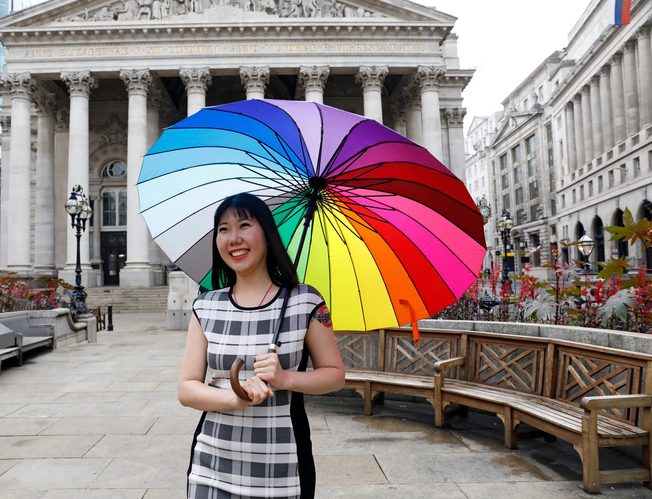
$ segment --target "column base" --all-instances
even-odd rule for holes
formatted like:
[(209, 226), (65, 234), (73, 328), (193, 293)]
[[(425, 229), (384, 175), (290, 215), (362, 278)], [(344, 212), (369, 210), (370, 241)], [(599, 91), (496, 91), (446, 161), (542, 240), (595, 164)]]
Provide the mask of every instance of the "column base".
[(127, 264), (124, 268), (120, 270), (120, 287), (128, 288), (145, 287), (151, 287), (154, 281), (153, 270), (149, 265), (135, 264), (131, 265)]
[(192, 305), (198, 293), (198, 285), (194, 282), (184, 273), (180, 271), (170, 271), (168, 278), (169, 291), (166, 316), (167, 322), (167, 328), (170, 330), (187, 330), (192, 314)]
[(35, 267), (33, 271), (34, 277), (52, 278), (56, 278), (57, 276), (57, 270), (53, 267)]
[[(89, 266), (82, 266), (81, 283), (85, 288), (97, 287), (101, 285), (101, 274), (98, 269), (94, 269)], [(73, 286), (75, 285), (75, 271), (73, 266), (72, 268), (66, 267), (58, 272), (58, 277)]]
[(23, 279), (28, 279), (34, 277), (34, 273), (32, 267), (28, 266), (16, 265), (7, 265), (6, 269), (2, 269), (8, 273), (15, 274), (15, 277)]

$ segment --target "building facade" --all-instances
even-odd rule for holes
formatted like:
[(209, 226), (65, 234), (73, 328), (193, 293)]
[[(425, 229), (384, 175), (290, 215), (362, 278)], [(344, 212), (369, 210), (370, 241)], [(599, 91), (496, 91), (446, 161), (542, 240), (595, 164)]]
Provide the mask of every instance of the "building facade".
[(204, 107), (248, 98), (302, 99), (319, 102), (371, 117), (423, 144), (459, 177), (464, 175), (463, 117), (462, 92), (474, 72), (459, 68), (456, 36), (451, 33), (455, 17), (405, 0), (373, 0), (346, 2), (335, 0), (294, 1), (282, 0), (103, 0), (52, 0), (9, 15), (0, 21), (0, 40), (7, 50), (5, 70), (0, 81), (4, 105), (1, 113), (3, 158), (0, 218), (0, 268), (26, 275), (60, 275), (71, 282), (76, 254), (75, 241), (64, 206), (72, 187), (78, 183), (89, 196), (94, 211), (89, 229), (82, 238), (81, 255), (86, 285), (146, 286), (163, 283), (167, 261), (155, 246), (138, 211), (136, 181), (142, 157), (163, 128)]

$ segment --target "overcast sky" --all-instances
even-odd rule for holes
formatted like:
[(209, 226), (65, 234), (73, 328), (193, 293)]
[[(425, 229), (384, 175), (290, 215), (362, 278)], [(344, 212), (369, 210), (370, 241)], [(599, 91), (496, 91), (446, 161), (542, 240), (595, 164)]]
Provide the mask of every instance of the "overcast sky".
[(465, 119), (465, 129), (469, 125), (473, 117), (485, 115), (502, 109), (501, 101), (551, 53), (566, 47), (569, 33), (591, 0), (415, 0), (422, 4), (430, 6), (458, 18), (453, 31), (458, 34), (458, 52), (462, 69), (475, 69), (476, 73), (463, 94), (467, 115)]

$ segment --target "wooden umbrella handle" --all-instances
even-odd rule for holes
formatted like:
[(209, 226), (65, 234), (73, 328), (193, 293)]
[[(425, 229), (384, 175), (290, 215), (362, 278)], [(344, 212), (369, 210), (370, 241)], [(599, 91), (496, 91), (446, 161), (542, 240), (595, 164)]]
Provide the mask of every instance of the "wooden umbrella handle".
[[(231, 386), (236, 395), (241, 399), (246, 401), (250, 401), (252, 400), (247, 393), (240, 384), (239, 379), (239, 375), (240, 371), (244, 364), (244, 360), (241, 358), (237, 358), (234, 362), (230, 369), (229, 376)], [(271, 353), (276, 352), (276, 348), (272, 348), (271, 345), (267, 352), (267, 353)]]

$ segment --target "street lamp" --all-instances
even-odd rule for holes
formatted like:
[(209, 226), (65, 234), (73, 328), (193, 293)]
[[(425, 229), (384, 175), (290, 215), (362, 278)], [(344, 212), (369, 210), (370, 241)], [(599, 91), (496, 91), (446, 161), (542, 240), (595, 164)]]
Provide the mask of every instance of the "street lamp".
[(590, 266), (589, 261), (589, 257), (594, 249), (595, 243), (593, 239), (586, 234), (585, 234), (578, 240), (577, 244), (579, 252), (583, 255), (584, 264), (587, 271)]
[(75, 287), (72, 294), (71, 307), (73, 315), (75, 318), (88, 313), (86, 305), (86, 299), (87, 295), (81, 282), (80, 243), (81, 235), (86, 229), (87, 220), (91, 217), (92, 212), (86, 196), (83, 192), (83, 188), (79, 185), (75, 185), (72, 189), (70, 196), (65, 205), (66, 212), (70, 215), (72, 228), (75, 229), (76, 243)]
[(508, 274), (506, 265), (507, 251), (507, 247), (510, 236), (514, 223), (508, 210), (503, 210), (501, 217), (497, 220), (497, 227), (500, 232), (500, 234), (503, 244), (503, 272), (502, 279), (505, 283), (508, 279)]

